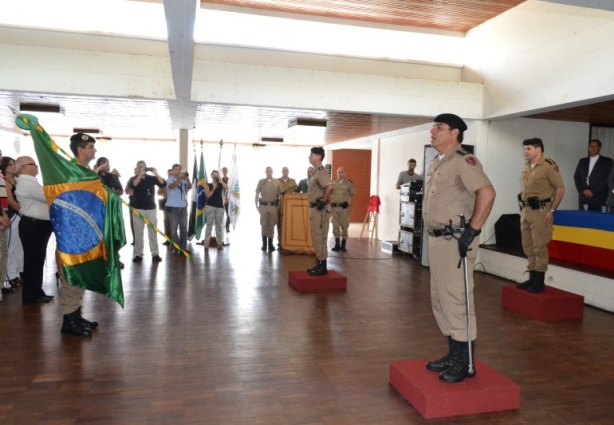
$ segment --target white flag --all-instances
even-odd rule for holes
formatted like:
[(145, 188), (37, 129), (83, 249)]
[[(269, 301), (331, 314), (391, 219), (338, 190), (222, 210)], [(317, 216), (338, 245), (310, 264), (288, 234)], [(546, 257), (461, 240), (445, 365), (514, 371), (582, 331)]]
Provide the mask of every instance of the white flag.
[(229, 210), (228, 212), (233, 229), (234, 230), (238, 221), (240, 213), (240, 195), (239, 180), (237, 163), (236, 154), (236, 144), (235, 146), (231, 166), (231, 173), (228, 185)]

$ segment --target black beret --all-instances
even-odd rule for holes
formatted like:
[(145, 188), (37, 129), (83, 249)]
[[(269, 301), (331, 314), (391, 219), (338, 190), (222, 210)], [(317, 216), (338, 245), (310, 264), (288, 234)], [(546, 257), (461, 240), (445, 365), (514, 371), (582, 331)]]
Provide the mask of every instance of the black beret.
[(325, 156), (325, 152), (323, 148), (321, 147), (314, 147), (312, 148), (311, 149), (311, 153), (319, 155), (321, 155), (321, 157), (323, 160)]
[(434, 122), (438, 122), (447, 124), (452, 128), (457, 129), (462, 132), (467, 131), (467, 126), (465, 122), (458, 116), (450, 113), (445, 113), (439, 115), (434, 118)]
[(83, 133), (77, 133), (70, 137), (71, 144), (72, 143), (87, 143), (91, 142), (96, 143), (96, 141), (93, 137)]

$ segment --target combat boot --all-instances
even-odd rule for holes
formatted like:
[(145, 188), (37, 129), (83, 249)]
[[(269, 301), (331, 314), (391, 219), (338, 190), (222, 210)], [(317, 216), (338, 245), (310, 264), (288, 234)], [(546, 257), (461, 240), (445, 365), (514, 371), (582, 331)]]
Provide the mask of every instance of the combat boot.
[(273, 242), (273, 238), (268, 238), (268, 251), (271, 252), (275, 251), (275, 248)]
[(539, 293), (544, 292), (545, 288), (545, 272), (537, 272), (536, 270), (535, 275), (536, 273), (535, 278), (533, 283), (527, 290), (528, 292), (533, 293)]
[(317, 268), (319, 264), (319, 260), (316, 258), (315, 262), (312, 267), (308, 268), (307, 271), (309, 273), (311, 273), (311, 271), (316, 269)]
[(319, 260), (319, 261), (315, 268), (314, 268), (308, 273), (312, 276), (315, 276), (324, 275), (328, 274), (327, 265), (327, 260)]
[(459, 348), (459, 345), (457, 345), (455, 340), (453, 340), (451, 336), (448, 336), (448, 340), (449, 350), (447, 354), (440, 359), (427, 362), (426, 367), (429, 370), (437, 372), (442, 372), (452, 365), (452, 361), (451, 358), (457, 355), (456, 352)]
[(340, 242), (340, 238), (335, 238), (335, 245), (332, 249), (332, 251), (339, 251), (341, 249)]
[(524, 282), (520, 283), (517, 284), (516, 287), (523, 290), (528, 289), (534, 283), (536, 275), (537, 272), (534, 270), (530, 270), (529, 273), (529, 279)]
[(94, 321), (90, 321), (82, 317), (82, 308), (81, 306), (77, 309), (79, 320), (79, 321), (83, 326), (88, 328), (91, 330), (95, 330), (99, 326), (98, 322)]
[(346, 246), (346, 239), (342, 239), (341, 244), (341, 251), (345, 252), (347, 251)]
[(84, 336), (90, 336), (93, 331), (82, 323), (81, 324), (79, 310), (75, 310), (75, 311), (69, 314), (65, 314), (63, 317), (63, 321), (61, 329), (61, 333), (65, 335)]
[(266, 236), (262, 236), (262, 246), (261, 250), (266, 251), (267, 249), (267, 238)]
[[(458, 345), (458, 349), (453, 354), (450, 358), (453, 364), (440, 374), (440, 380), (450, 383), (455, 383), (463, 381), (464, 379), (473, 377), (476, 373), (475, 364), (472, 373), (469, 372), (469, 346), (467, 342), (454, 341), (454, 344)], [(472, 354), (474, 354), (475, 348), (475, 340), (472, 343)]]

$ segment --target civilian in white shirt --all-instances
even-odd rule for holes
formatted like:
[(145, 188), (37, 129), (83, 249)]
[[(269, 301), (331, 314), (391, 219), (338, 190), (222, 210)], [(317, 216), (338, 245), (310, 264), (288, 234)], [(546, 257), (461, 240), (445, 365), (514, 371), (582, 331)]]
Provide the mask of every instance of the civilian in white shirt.
[(24, 254), (24, 270), (22, 296), (22, 303), (47, 303), (54, 297), (46, 295), (42, 288), (44, 265), (46, 257), (47, 246), (52, 230), (46, 198), (44, 194), (43, 187), (36, 178), (39, 172), (37, 163), (30, 156), (23, 156), (16, 159), (16, 168), (19, 175), (15, 193), (20, 205), (21, 220), (19, 224), (19, 235), (22, 242)]

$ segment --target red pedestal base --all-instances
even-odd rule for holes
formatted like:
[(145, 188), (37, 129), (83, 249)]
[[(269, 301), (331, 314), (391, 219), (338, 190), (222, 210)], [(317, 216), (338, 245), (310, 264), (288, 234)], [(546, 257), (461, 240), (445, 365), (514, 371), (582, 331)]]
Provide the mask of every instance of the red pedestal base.
[(392, 386), (427, 419), (518, 409), (520, 405), (520, 387), (479, 361), (475, 359), (476, 375), (472, 378), (468, 378), (461, 382), (452, 384), (443, 382), (439, 379), (439, 374), (426, 369), (427, 358), (420, 360), (407, 360), (390, 363), (389, 381)]
[(510, 310), (535, 320), (548, 321), (582, 319), (584, 308), (584, 297), (548, 286), (545, 287), (545, 292), (534, 294), (524, 290), (517, 289), (515, 285), (504, 285), (502, 289), (501, 306), (506, 309)]
[(347, 286), (347, 278), (341, 274), (333, 270), (329, 270), (327, 275), (317, 276), (311, 276), (305, 271), (293, 271), (289, 272), (289, 284), (299, 291), (304, 292), (308, 292), (328, 290), (346, 290)]

